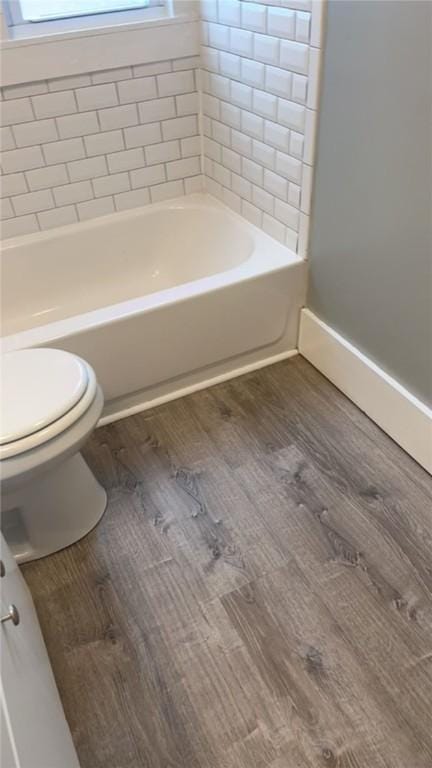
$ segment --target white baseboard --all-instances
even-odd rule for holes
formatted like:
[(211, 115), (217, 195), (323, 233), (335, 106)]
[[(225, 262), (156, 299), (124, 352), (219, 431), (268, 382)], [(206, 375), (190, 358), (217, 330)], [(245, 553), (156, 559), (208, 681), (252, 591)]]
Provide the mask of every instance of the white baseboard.
[(107, 403), (98, 426), (102, 426), (180, 398), (198, 391), (276, 363), (299, 354), (296, 348), (267, 355), (262, 350), (242, 356), (232, 368), (234, 362), (230, 361), (185, 376), (176, 381), (167, 382), (131, 395)]
[(356, 348), (307, 309), (302, 309), (299, 336), (299, 352), (332, 382), (389, 435), (410, 455), (429, 472), (432, 473), (432, 410), (423, 403)]

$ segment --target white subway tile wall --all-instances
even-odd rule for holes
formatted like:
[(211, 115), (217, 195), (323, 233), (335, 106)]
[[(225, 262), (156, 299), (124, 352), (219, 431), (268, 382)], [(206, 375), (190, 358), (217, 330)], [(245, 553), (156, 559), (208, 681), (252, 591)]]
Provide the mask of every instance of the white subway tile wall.
[(306, 257), (312, 196), (321, 57), (324, 0), (201, 0), (201, 55), (3, 88), (1, 104), (1, 190), (3, 238), (25, 234), (205, 189), (279, 241)]
[(1, 187), (2, 236), (6, 238), (75, 222), (201, 190), (204, 186), (201, 171), (201, 142), (199, 133), (198, 56), (117, 69), (74, 77), (67, 77), (3, 88), (1, 105)]
[(202, 48), (201, 53), (202, 122), (205, 184), (207, 190), (274, 238), (306, 257), (308, 248), (309, 217), (311, 205), (312, 181), (322, 42), (323, 0), (202, 0), (201, 7)]

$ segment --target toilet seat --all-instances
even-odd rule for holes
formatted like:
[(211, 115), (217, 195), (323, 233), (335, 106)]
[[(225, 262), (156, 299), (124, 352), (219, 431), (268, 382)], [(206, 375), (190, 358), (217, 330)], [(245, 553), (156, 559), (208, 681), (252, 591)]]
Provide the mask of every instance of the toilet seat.
[(51, 349), (40, 348), (36, 349), (22, 350), (4, 355), (2, 362), (2, 378), (0, 434), (0, 460), (11, 458), (37, 447), (57, 436), (77, 421), (91, 405), (97, 393), (97, 382), (93, 370), (80, 358), (68, 352)]

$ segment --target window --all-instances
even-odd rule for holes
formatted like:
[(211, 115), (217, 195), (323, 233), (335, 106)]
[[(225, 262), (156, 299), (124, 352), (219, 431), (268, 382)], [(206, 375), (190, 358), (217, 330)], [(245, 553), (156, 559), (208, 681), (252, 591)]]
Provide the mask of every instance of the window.
[(10, 0), (5, 4), (9, 26), (14, 26), (37, 22), (44, 22), (123, 11), (132, 11), (153, 6), (160, 6), (164, 4), (164, 0), (42, 0)]

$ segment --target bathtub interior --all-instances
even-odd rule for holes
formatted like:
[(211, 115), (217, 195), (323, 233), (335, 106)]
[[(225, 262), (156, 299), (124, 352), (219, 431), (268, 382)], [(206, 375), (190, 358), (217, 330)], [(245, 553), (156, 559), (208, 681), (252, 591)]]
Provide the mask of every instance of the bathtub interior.
[(2, 283), (2, 335), (13, 334), (117, 303), (154, 293), (232, 269), (247, 261), (254, 249), (254, 239), (247, 227), (219, 207), (210, 204), (201, 196), (192, 196), (195, 200), (170, 203), (101, 218), (84, 224), (67, 226), (51, 231), (8, 240), (3, 248), (2, 258), (4, 279)]

